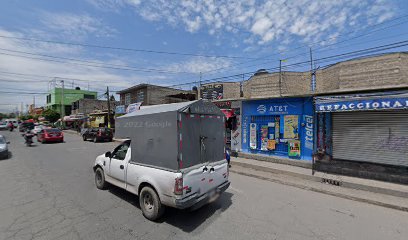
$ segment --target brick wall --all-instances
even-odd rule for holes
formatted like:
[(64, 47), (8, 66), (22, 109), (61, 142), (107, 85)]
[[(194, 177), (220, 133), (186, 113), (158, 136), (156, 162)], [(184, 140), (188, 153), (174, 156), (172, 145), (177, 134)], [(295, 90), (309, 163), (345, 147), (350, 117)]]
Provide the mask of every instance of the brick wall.
[(408, 87), (408, 58), (406, 53), (393, 53), (374, 57), (373, 57), (342, 62), (317, 72), (316, 80), (317, 80), (317, 93), (336, 92), (341, 92), (365, 90), (383, 89), (399, 87)]
[[(107, 102), (108, 101), (104, 100), (86, 99), (82, 99), (78, 101), (78, 107), (76, 110), (72, 110), (71, 114), (75, 114), (82, 113), (86, 115), (95, 111), (96, 110), (107, 110)], [(119, 105), (119, 102), (112, 102), (111, 100), (111, 110), (114, 111), (116, 106)]]
[(311, 93), (310, 88), (310, 72), (282, 72), (281, 83), (279, 83), (280, 75), (279, 73), (274, 73), (262, 74), (257, 76), (253, 76), (243, 84), (244, 98), (259, 98), (274, 97), (287, 96), (306, 95)]
[[(166, 96), (172, 95), (176, 95), (182, 93), (195, 93), (192, 91), (188, 91), (170, 88), (168, 88), (157, 86), (152, 85), (147, 87), (147, 97), (146, 104), (143, 105), (150, 105), (163, 104), (175, 102), (170, 100), (173, 98), (169, 98)], [(189, 100), (185, 100), (183, 101), (187, 101)]]
[[(316, 72), (316, 93), (325, 93), (348, 92), (367, 90), (377, 90), (402, 87), (408, 87), (408, 53), (392, 53), (388, 54), (372, 57), (341, 62)], [(279, 73), (270, 73), (253, 76), (243, 83), (244, 98), (250, 99), (257, 98), (271, 98), (283, 96), (289, 96), (308, 95), (313, 94), (311, 90), (311, 75), (309, 71), (304, 72), (282, 72), (282, 77), (281, 86), (279, 83)], [(236, 94), (240, 91), (236, 89)]]

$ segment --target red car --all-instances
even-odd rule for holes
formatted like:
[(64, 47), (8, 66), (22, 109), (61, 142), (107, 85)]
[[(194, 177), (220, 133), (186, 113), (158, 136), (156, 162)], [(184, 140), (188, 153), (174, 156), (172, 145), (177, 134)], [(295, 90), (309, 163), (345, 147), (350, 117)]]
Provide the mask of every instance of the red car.
[(43, 129), (37, 133), (37, 141), (42, 143), (49, 142), (63, 142), (64, 140), (63, 132), (61, 130), (54, 128), (50, 128), (48, 129)]

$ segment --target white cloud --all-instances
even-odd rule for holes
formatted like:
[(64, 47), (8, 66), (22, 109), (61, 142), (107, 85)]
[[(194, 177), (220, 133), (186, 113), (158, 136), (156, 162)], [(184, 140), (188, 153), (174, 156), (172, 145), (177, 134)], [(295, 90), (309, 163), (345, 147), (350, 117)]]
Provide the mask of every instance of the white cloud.
[[(395, 16), (397, 9), (392, 2), (384, 0), (359, 0), (337, 1), (296, 0), (292, 1), (282, 0), (228, 0), (224, 1), (202, 0), (171, 1), (163, 0), (139, 1), (121, 0), (121, 4), (130, 6), (143, 18), (148, 21), (159, 22), (166, 22), (175, 28), (182, 27), (189, 32), (207, 31), (211, 35), (220, 34), (225, 32), (236, 33), (249, 33), (254, 43), (265, 44), (296, 36), (306, 42), (320, 40), (328, 35), (342, 32), (351, 27), (361, 29), (369, 25), (383, 22)], [(101, 0), (102, 3), (111, 2), (118, 2), (118, 0)], [(91, 0), (97, 3), (98, 0)]]
[(185, 72), (199, 74), (201, 71), (202, 73), (214, 70), (220, 68), (230, 67), (232, 64), (232, 62), (228, 60), (224, 59), (216, 58), (209, 58), (195, 57), (185, 61), (181, 62), (172, 64), (167, 67), (168, 70), (172, 71)]
[(110, 27), (105, 24), (99, 19), (92, 17), (87, 14), (60, 13), (42, 12), (41, 17), (41, 21), (44, 26), (50, 31), (56, 32), (62, 36), (66, 39), (77, 40), (81, 40), (90, 35), (97, 37), (109, 37), (113, 36), (116, 32), (116, 30)]
[[(14, 56), (4, 54), (21, 55), (25, 54), (13, 53), (4, 50), (0, 50), (0, 88), (3, 91), (20, 92), (22, 91), (40, 93), (47, 92), (48, 88), (47, 81), (54, 79), (51, 77), (62, 77), (67, 78), (67, 87), (71, 87), (71, 83), (75, 82), (75, 86), (79, 86), (87, 89), (88, 81), (76, 81), (71, 79), (78, 79), (89, 80), (91, 90), (95, 90), (102, 91), (107, 85), (113, 89), (123, 89), (138, 83), (146, 81), (151, 78), (141, 75), (124, 73), (118, 74), (116, 71), (86, 66), (73, 65), (65, 63), (52, 62)], [(0, 48), (5, 49), (16, 50), (25, 52), (45, 54), (57, 56), (71, 57), (69, 45), (63, 47), (56, 45), (47, 44), (29, 43), (13, 39), (0, 38)], [(32, 103), (33, 95), (25, 95), (17, 96), (14, 94), (3, 94), (0, 94), (0, 103), (11, 103), (16, 105), (2, 106), (3, 110), (14, 110), (15, 106), (19, 104), (24, 101), (24, 105)], [(22, 33), (8, 31), (0, 28), (0, 35), (15, 37), (28, 37)], [(36, 95), (36, 101), (37, 105), (45, 105), (45, 95)], [(110, 58), (103, 62), (108, 63), (123, 64), (123, 61), (114, 58)], [(6, 72), (33, 75), (49, 76), (52, 78), (8, 74), (3, 72)], [(72, 47), (72, 52), (75, 56), (81, 53), (76, 47)], [(100, 62), (96, 59), (87, 59), (85, 60)], [(76, 58), (85, 59), (81, 57), (76, 56)]]

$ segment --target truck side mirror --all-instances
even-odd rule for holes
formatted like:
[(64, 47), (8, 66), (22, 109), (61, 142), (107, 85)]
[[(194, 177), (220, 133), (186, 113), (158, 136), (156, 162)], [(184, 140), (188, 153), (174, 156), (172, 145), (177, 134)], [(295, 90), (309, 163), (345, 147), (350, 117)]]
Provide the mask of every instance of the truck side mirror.
[(109, 151), (105, 153), (105, 157), (111, 158), (112, 155), (110, 151)]

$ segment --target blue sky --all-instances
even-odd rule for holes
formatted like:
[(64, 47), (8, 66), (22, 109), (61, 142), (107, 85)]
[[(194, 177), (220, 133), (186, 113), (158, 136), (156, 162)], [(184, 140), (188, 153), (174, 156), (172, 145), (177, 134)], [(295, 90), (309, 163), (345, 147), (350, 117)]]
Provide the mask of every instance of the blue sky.
[[(198, 81), (200, 71), (203, 80), (256, 71), (261, 68), (277, 68), (280, 59), (287, 59), (286, 65), (309, 60), (309, 46), (313, 49), (315, 59), (366, 48), (407, 40), (408, 36), (408, 0), (350, 0), (336, 1), (286, 0), (264, 1), (249, 0), (243, 1), (223, 1), (203, 0), (199, 1), (81, 0), (60, 1), (46, 0), (38, 1), (6, 0), (0, 2), (0, 112), (14, 110), (17, 104), (31, 104), (35, 95), (37, 105), (44, 104), (49, 81), (55, 77), (64, 78), (67, 86), (89, 87), (100, 92), (108, 86), (113, 90), (119, 90), (140, 83), (171, 85)], [(154, 52), (129, 51), (22, 40), (18, 38), (27, 38), (50, 41), (146, 50)], [(284, 67), (285, 70), (298, 71), (309, 69), (305, 66)], [(58, 57), (92, 62), (86, 66), (79, 62)], [(332, 62), (320, 61), (315, 66), (324, 66)], [(389, 51), (406, 51), (408, 47), (403, 47)], [(227, 81), (242, 80), (242, 77), (232, 77)], [(180, 87), (190, 88), (196, 85), (192, 83)], [(156, 52), (170, 52), (175, 54), (165, 54)], [(251, 75), (247, 74), (242, 76), (246, 79)]]

